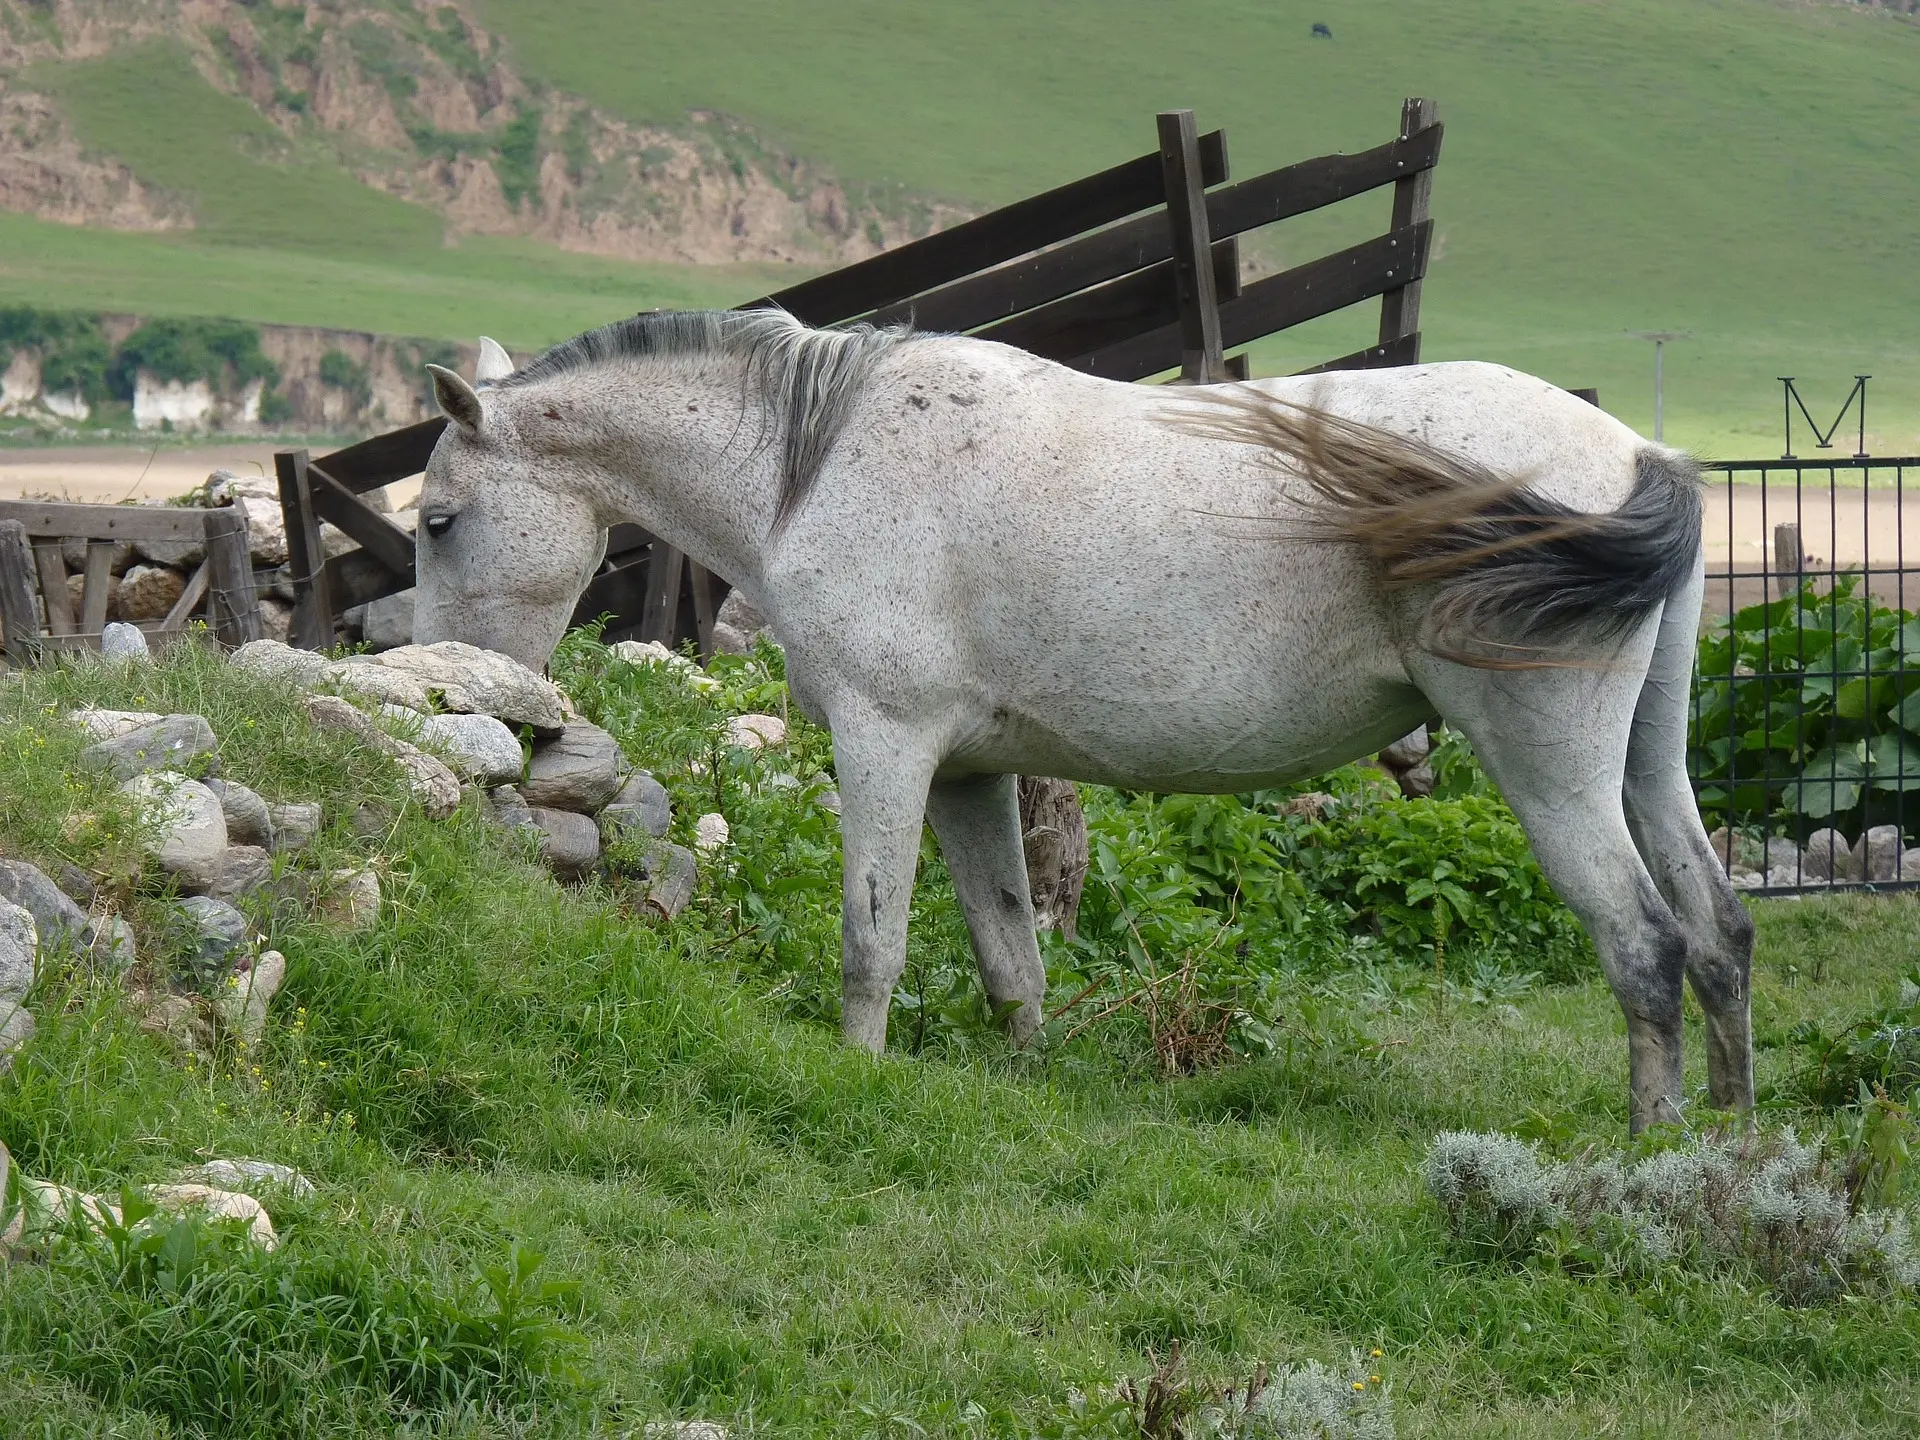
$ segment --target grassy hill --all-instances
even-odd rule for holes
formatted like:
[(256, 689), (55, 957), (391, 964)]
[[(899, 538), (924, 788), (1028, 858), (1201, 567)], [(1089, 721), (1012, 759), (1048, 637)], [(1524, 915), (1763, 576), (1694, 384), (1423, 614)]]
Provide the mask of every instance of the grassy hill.
[[(1912, 138), (1920, 121), (1920, 24), (1879, 11), (1777, 0), (1472, 0), (1316, 5), (1305, 0), (1221, 0), (1202, 8), (1129, 0), (1103, 4), (846, 0), (800, 7), (760, 0), (673, 6), (656, 0), (481, 0), (477, 12), (526, 75), (638, 122), (673, 122), (693, 106), (722, 110), (851, 181), (982, 204), (1002, 202), (1149, 148), (1154, 109), (1185, 104), (1229, 130), (1237, 174), (1383, 138), (1404, 94), (1434, 95), (1450, 128), (1434, 199), (1440, 234), (1424, 310), (1430, 358), (1496, 358), (1568, 385), (1598, 385), (1609, 410), (1650, 426), (1650, 349), (1626, 330), (1690, 329), (1694, 339), (1668, 352), (1668, 438), (1721, 454), (1778, 453), (1778, 374), (1798, 374), (1815, 410), (1837, 404), (1855, 372), (1871, 372), (1874, 449), (1920, 451), (1920, 268), (1912, 260)], [(766, 272), (617, 264), (503, 239), (442, 245), (433, 216), (369, 190), (152, 46), (130, 57), (36, 67), (83, 139), (194, 202), (202, 227), (188, 235), (103, 235), (0, 216), (0, 297), (159, 312), (213, 309), (256, 318), (457, 336), (489, 328), (515, 344), (539, 344), (639, 305), (730, 302), (765, 289)], [(1374, 321), (1370, 310), (1308, 326), (1255, 350), (1258, 368), (1283, 371), (1355, 347)], [(1264, 258), (1285, 264), (1379, 225), (1385, 201), (1375, 198), (1262, 241)]]

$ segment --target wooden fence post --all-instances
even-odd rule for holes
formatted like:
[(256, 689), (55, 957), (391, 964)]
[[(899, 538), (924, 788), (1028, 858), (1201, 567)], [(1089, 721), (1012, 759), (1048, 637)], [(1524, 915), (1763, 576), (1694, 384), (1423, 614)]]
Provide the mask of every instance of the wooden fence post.
[(1208, 384), (1232, 378), (1222, 355), (1219, 304), (1195, 119), (1191, 109), (1159, 113), (1157, 121), (1180, 316), (1183, 383)]
[(687, 561), (684, 554), (656, 537), (648, 563), (647, 587), (640, 633), (642, 641), (656, 640), (670, 648), (676, 647), (682, 581)]
[(25, 526), (17, 520), (0, 520), (0, 625), (4, 625), (5, 654), (14, 664), (25, 665), (37, 658), (42, 633), (36, 608), (32, 576), (32, 555)]
[(40, 590), (47, 623), (47, 632), (54, 637), (75, 634), (76, 626), (69, 592), (62, 544), (59, 539), (43, 539), (32, 543), (40, 581)]
[(1788, 522), (1775, 525), (1774, 533), (1774, 566), (1778, 596), (1784, 598), (1793, 594), (1800, 588), (1805, 567), (1799, 524)]
[[(1418, 363), (1419, 316), (1422, 284), (1419, 280), (1383, 293), (1378, 344), (1382, 346), (1411, 337), (1414, 346), (1408, 364)], [(1429, 220), (1433, 170), (1425, 169), (1395, 182), (1391, 228), (1398, 230)], [(1433, 125), (1437, 119), (1437, 103), (1430, 99), (1411, 98), (1404, 100), (1399, 137), (1404, 140)]]
[(290, 626), (289, 642), (297, 648), (319, 651), (329, 649), (334, 645), (333, 610), (325, 568), (325, 556), (307, 474), (308, 452), (304, 450), (277, 450), (275, 461), (288, 545), (290, 570), (295, 593), (295, 607)]
[(206, 557), (210, 616), (219, 642), (230, 649), (261, 637), (261, 626), (249, 555), (248, 528), (240, 512), (232, 507), (209, 509), (206, 520)]

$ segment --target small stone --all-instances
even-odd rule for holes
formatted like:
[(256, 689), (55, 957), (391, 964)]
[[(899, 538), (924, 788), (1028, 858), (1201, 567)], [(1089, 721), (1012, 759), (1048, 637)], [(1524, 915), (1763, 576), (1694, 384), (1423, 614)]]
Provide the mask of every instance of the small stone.
[(452, 712), (489, 714), (513, 726), (527, 725), (547, 734), (562, 729), (572, 712), (555, 685), (507, 656), (452, 640), (425, 645), (405, 645), (368, 658), (373, 664), (407, 675), (438, 697), (442, 708)]
[(162, 994), (143, 1004), (140, 1009), (139, 1028), (144, 1033), (164, 1041), (183, 1056), (209, 1054), (212, 1048), (213, 1036), (190, 998), (180, 995)]
[(697, 879), (697, 863), (693, 852), (677, 844), (664, 844), (657, 847), (651, 863), (646, 898), (648, 904), (669, 920), (678, 915), (692, 899)]
[(1799, 847), (1790, 839), (1782, 836), (1768, 837), (1763, 844), (1756, 846), (1750, 841), (1743, 842), (1756, 851), (1754, 868), (1761, 868), (1768, 872), (1784, 870), (1797, 874), (1802, 870), (1802, 855)]
[(275, 640), (263, 639), (242, 644), (231, 655), (229, 663), (236, 668), (265, 675), (285, 677), (304, 689), (315, 686), (323, 680), (331, 662), (324, 656), (315, 652), (297, 649)]
[(525, 761), (519, 740), (505, 724), (492, 716), (477, 714), (430, 715), (419, 722), (419, 742), (427, 748), (441, 752), (458, 775), (490, 786), (518, 781)]
[(0, 900), (0, 1010), (24, 997), (32, 987), (36, 974), (38, 942), (37, 928), (32, 913), (11, 901)]
[(39, 942), (51, 950), (65, 945), (83, 946), (89, 921), (86, 912), (63, 892), (46, 874), (28, 862), (16, 860), (0, 860), (0, 898), (23, 908), (32, 916)]
[(214, 1001), (227, 1026), (251, 1046), (264, 1036), (268, 1006), (284, 982), (286, 967), (285, 955), (276, 950), (265, 950), (256, 958), (243, 956), (235, 962), (234, 971)]
[(1430, 765), (1423, 761), (1418, 764), (1398, 772), (1395, 777), (1404, 798), (1421, 798), (1429, 796), (1433, 793), (1435, 778)]
[[(61, 542), (64, 559), (70, 581), (83, 580), (89, 553), (89, 541), (83, 537), (68, 537)], [(131, 542), (111, 542), (111, 558), (109, 564), (109, 575), (118, 578), (134, 561), (136, 553)], [(79, 613), (77, 600), (74, 613)]]
[(647, 772), (638, 772), (627, 780), (615, 797), (598, 815), (602, 836), (609, 842), (636, 834), (643, 834), (655, 838), (664, 838), (671, 828), (672, 808), (670, 796), (663, 786)]
[(277, 597), (265, 595), (258, 597), (259, 614), (263, 633), (266, 640), (284, 644), (290, 636), (293, 606)]
[(567, 724), (557, 737), (536, 745), (519, 792), (531, 807), (595, 814), (619, 792), (627, 764), (616, 740), (602, 728), (580, 720)]
[(405, 741), (393, 740), (393, 754), (405, 774), (409, 791), (428, 818), (436, 821), (448, 819), (458, 808), (461, 790), (457, 776), (440, 760)]
[(164, 620), (185, 591), (185, 580), (177, 570), (157, 565), (136, 565), (128, 570), (122, 579), (117, 595), (117, 608), (122, 622), (155, 621)]
[(323, 916), (344, 928), (355, 931), (364, 929), (377, 922), (381, 903), (381, 889), (378, 877), (371, 869), (336, 871), (332, 877), (331, 893), (320, 901), (318, 908)]
[(1815, 831), (1809, 835), (1803, 852), (1802, 867), (1805, 874), (1817, 879), (1834, 880), (1849, 880), (1857, 878), (1850, 846), (1843, 834), (1835, 829), (1828, 828)]
[[(85, 574), (69, 574), (67, 583), (70, 611), (78, 621), (84, 614), (85, 594)], [(110, 574), (106, 581), (107, 600), (103, 615), (104, 619), (116, 619), (118, 615), (117, 603), (120, 584), (120, 577)]]
[(1383, 765), (1397, 773), (1421, 765), (1427, 760), (1431, 746), (1427, 729), (1424, 724), (1379, 751), (1378, 758)]
[(579, 879), (591, 872), (598, 862), (600, 851), (600, 833), (593, 819), (575, 812), (531, 805), (529, 812), (532, 820), (544, 837), (540, 847), (542, 861), (561, 879)]
[(374, 656), (350, 656), (327, 667), (324, 677), (339, 688), (365, 700), (398, 706), (424, 714), (433, 708), (432, 698), (425, 687), (412, 676), (374, 664)]
[(96, 882), (92, 877), (71, 863), (60, 861), (56, 867), (56, 882), (62, 891), (82, 907), (91, 905), (97, 892)]
[(1878, 825), (1867, 830), (1852, 851), (1854, 875), (1871, 882), (1893, 881), (1897, 876), (1903, 847), (1903, 838), (1899, 827), (1894, 825)]
[(828, 789), (818, 795), (815, 802), (820, 808), (836, 816), (841, 815), (841, 798), (837, 789)]
[(160, 771), (136, 776), (121, 787), (121, 791), (152, 810), (153, 827), (143, 839), (144, 848), (166, 872), (177, 874), (200, 874), (229, 846), (226, 826), (219, 800), (202, 784), (176, 772)]
[(728, 723), (728, 744), (754, 751), (785, 744), (787, 737), (787, 726), (780, 717), (766, 714), (751, 713), (734, 717)]
[(232, 506), (241, 512), (246, 522), (251, 562), (257, 568), (268, 568), (285, 563), (288, 553), (284, 517), (278, 494), (277, 481), (264, 476), (236, 475), (218, 469), (209, 478), (207, 493), (211, 507)]
[(250, 788), (231, 781), (211, 779), (202, 782), (219, 798), (227, 826), (230, 844), (273, 848), (273, 828), (270, 810), (265, 800)]
[(1920, 880), (1920, 848), (1903, 849), (1899, 864), (1899, 879), (1909, 881)]
[(245, 1222), (249, 1238), (265, 1250), (277, 1248), (278, 1238), (267, 1211), (252, 1196), (198, 1184), (176, 1184), (145, 1187), (145, 1199), (170, 1214), (195, 1209), (214, 1219), (235, 1219)]
[(317, 835), (322, 823), (322, 806), (317, 802), (290, 802), (268, 806), (272, 838), (272, 848), (275, 853), (289, 853), (305, 849)]
[(363, 639), (372, 652), (381, 652), (412, 644), (413, 636), (416, 592), (411, 589), (369, 602), (362, 623)]
[[(136, 554), (157, 566), (192, 568), (198, 566), (205, 557), (204, 539), (190, 539), (170, 540), (153, 539), (132, 541)], [(163, 505), (165, 501), (149, 500), (141, 503)]]
[(502, 785), (489, 792), (488, 801), (492, 818), (502, 828), (515, 829), (537, 825), (526, 802), (516, 787), (509, 785)]
[(97, 969), (112, 975), (124, 974), (136, 962), (137, 954), (134, 935), (127, 921), (116, 915), (96, 918), (90, 921), (84, 938), (87, 951)]
[(1809, 876), (1792, 866), (1783, 866), (1768, 870), (1765, 874), (1765, 884), (1768, 889), (1795, 889), (1822, 886), (1831, 883), (1817, 877)]
[(317, 1192), (313, 1181), (292, 1167), (264, 1160), (217, 1158), (182, 1170), (175, 1177), (177, 1183), (202, 1184), (222, 1189), (247, 1193), (283, 1191), (299, 1199), (312, 1198)]
[(666, 665), (678, 677), (696, 690), (704, 692), (718, 691), (721, 687), (719, 680), (709, 675), (695, 662), (688, 657), (672, 650), (659, 641), (640, 642), (628, 640), (616, 642), (608, 647), (609, 654), (623, 662), (635, 665)]
[(1736, 866), (1729, 872), (1729, 881), (1737, 889), (1758, 889), (1767, 884), (1767, 878), (1763, 873), (1744, 867)]
[(94, 771), (106, 770), (122, 781), (149, 771), (187, 771), (206, 758), (217, 756), (217, 742), (205, 717), (192, 714), (177, 714), (166, 716), (85, 748), (80, 757), (82, 766)]
[(105, 624), (101, 635), (100, 654), (103, 659), (115, 661), (151, 662), (152, 654), (147, 635), (136, 626), (122, 622)]
[(715, 652), (749, 656), (753, 651), (755, 642), (768, 628), (767, 618), (740, 589), (736, 588), (729, 592), (715, 616), (712, 641)]
[(641, 1440), (729, 1440), (729, 1431), (717, 1423), (704, 1420), (665, 1420), (648, 1422), (640, 1432)]
[(730, 839), (730, 828), (724, 816), (718, 813), (710, 813), (699, 816), (695, 823), (695, 850), (702, 855), (711, 855), (727, 845)]
[(268, 849), (252, 845), (230, 846), (192, 876), (182, 875), (183, 889), (224, 900), (238, 899), (263, 887), (272, 877), (272, 858)]

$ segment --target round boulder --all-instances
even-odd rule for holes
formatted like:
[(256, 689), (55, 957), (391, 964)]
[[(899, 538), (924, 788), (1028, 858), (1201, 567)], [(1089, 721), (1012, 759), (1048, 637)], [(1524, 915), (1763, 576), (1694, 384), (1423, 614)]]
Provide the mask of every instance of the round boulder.
[(519, 789), (528, 806), (568, 811), (585, 815), (595, 814), (619, 792), (627, 765), (616, 741), (602, 728), (580, 720), (567, 724), (557, 737), (537, 745)]
[(228, 846), (228, 833), (219, 799), (202, 784), (176, 772), (162, 771), (134, 776), (120, 790), (151, 811), (154, 825), (143, 843), (162, 869), (175, 874), (203, 874)]
[(481, 714), (446, 714), (428, 716), (419, 723), (419, 742), (429, 749), (440, 751), (457, 774), (487, 786), (513, 783), (520, 778), (524, 759), (519, 740), (503, 722), (493, 716)]
[(598, 862), (600, 853), (600, 833), (593, 819), (575, 812), (535, 806), (528, 809), (533, 823), (543, 835), (540, 847), (542, 861), (561, 879), (579, 879), (592, 872)]
[(106, 770), (122, 781), (146, 772), (187, 770), (205, 758), (217, 755), (217, 742), (206, 718), (193, 714), (176, 714), (163, 717), (87, 747), (81, 752), (81, 765), (91, 770)]

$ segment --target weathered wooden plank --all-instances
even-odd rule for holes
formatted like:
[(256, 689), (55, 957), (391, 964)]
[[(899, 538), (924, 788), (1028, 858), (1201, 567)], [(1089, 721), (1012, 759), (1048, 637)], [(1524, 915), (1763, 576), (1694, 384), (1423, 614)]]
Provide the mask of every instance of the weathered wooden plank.
[(162, 628), (183, 628), (205, 598), (210, 584), (210, 564), (204, 560), (189, 577), (181, 594), (162, 621)]
[(410, 534), (370, 508), (316, 462), (309, 462), (306, 473), (314, 510), (320, 518), (331, 523), (358, 543), (364, 550), (399, 576), (405, 576), (404, 589), (415, 584), (415, 542)]
[(88, 544), (84, 573), (80, 627), (81, 633), (96, 634), (103, 632), (111, 585), (111, 566), (115, 547), (112, 541), (91, 540)]
[(610, 528), (606, 549), (606, 556), (609, 561), (617, 561), (619, 557), (644, 549), (652, 543), (654, 537), (641, 526), (623, 522)]
[(422, 473), (447, 422), (444, 417), (436, 417), (392, 432), (387, 432), (329, 454), (314, 462), (343, 487), (355, 495)]
[(675, 644), (679, 626), (683, 576), (686, 558), (680, 551), (659, 540), (650, 555), (647, 589), (640, 626), (642, 640), (656, 640), (671, 646)]
[[(1222, 345), (1233, 347), (1376, 296), (1423, 275), (1432, 225), (1429, 221), (1363, 243), (1249, 285), (1239, 297), (1220, 306)], [(1176, 323), (1065, 361), (1076, 368), (1111, 379), (1132, 381), (1180, 365), (1180, 334)]]
[(1338, 371), (1393, 367), (1415, 363), (1419, 352), (1419, 331), (1412, 335), (1400, 338), (1385, 345), (1376, 345), (1295, 373), (1302, 375)]
[(263, 631), (249, 557), (247, 525), (242, 515), (227, 507), (207, 512), (207, 558), (202, 570), (209, 578), (209, 612), (218, 641), (230, 649), (261, 638)]
[[(1163, 203), (1164, 183), (1157, 151), (1029, 198), (887, 252), (774, 293), (740, 308), (778, 305), (809, 324), (820, 326), (849, 320), (937, 286)], [(1224, 133), (1215, 130), (1198, 139), (1204, 184), (1219, 184), (1226, 176)]]
[[(1383, 345), (1418, 334), (1422, 284), (1418, 276), (1382, 294), (1379, 342)], [(1391, 225), (1396, 231), (1425, 223), (1429, 218), (1433, 171), (1429, 168), (1396, 181)], [(1403, 103), (1401, 134), (1403, 138), (1435, 127), (1437, 120), (1437, 105), (1432, 99), (1408, 98)], [(1417, 346), (1413, 358), (1409, 363), (1418, 363)]]
[[(926, 330), (967, 332), (1171, 257), (1171, 241), (1163, 216), (1153, 213), (879, 309), (871, 318), (884, 324), (911, 321)], [(1319, 157), (1213, 190), (1207, 197), (1208, 229), (1217, 240), (1317, 209), (1428, 169), (1436, 163), (1442, 130), (1436, 125), (1421, 133), (1357, 154)]]
[(644, 552), (641, 557), (594, 576), (583, 593), (569, 623), (569, 629), (588, 624), (605, 615), (611, 616), (608, 629), (608, 638), (616, 638), (615, 632), (631, 628), (644, 617), (649, 559)]
[(1166, 196), (1165, 214), (1171, 239), (1179, 324), (1182, 342), (1182, 380), (1193, 384), (1213, 383), (1225, 378), (1216, 290), (1203, 186), (1197, 161), (1194, 114), (1190, 109), (1160, 113), (1157, 119)]
[(307, 473), (309, 456), (306, 450), (277, 450), (275, 460), (289, 553), (289, 569), (295, 593), (295, 606), (288, 639), (294, 647), (320, 651), (333, 647), (335, 604)]
[(355, 550), (327, 559), (324, 568), (327, 586), (337, 614), (348, 608), (399, 593), (410, 587), (410, 583), (363, 550)]
[(703, 566), (689, 559), (687, 566), (696, 642), (703, 657), (712, 654), (712, 633), (716, 608), (713, 596), (713, 576)]
[(32, 558), (25, 525), (19, 520), (0, 515), (0, 627), (4, 627), (5, 654), (15, 664), (29, 664), (39, 654), (43, 634), (35, 602)]
[(20, 522), (29, 536), (131, 541), (198, 541), (202, 535), (202, 510), (183, 507), (96, 505), (20, 500), (0, 500), (0, 519)]
[[(1179, 323), (1179, 306), (1174, 263), (1168, 260), (1002, 321), (977, 332), (975, 337), (1014, 345), (1044, 357), (1065, 360), (1119, 344), (1139, 334)], [(1213, 278), (1217, 291), (1225, 280), (1237, 287), (1237, 242), (1229, 238), (1213, 246)]]
[(33, 546), (48, 631), (52, 636), (62, 636), (74, 633), (76, 628), (68, 585), (62, 545), (57, 541), (39, 540)]

